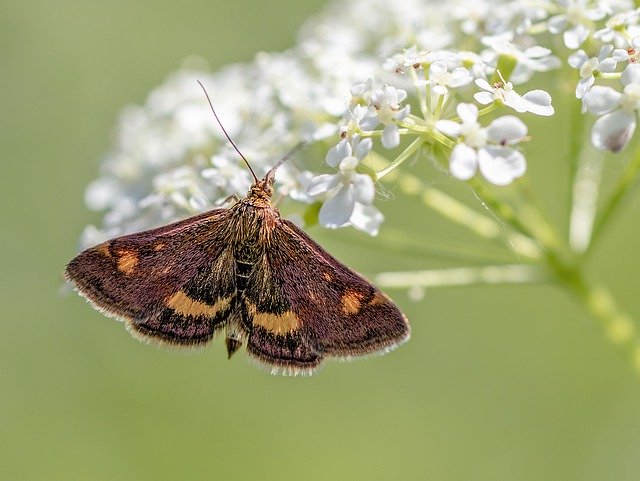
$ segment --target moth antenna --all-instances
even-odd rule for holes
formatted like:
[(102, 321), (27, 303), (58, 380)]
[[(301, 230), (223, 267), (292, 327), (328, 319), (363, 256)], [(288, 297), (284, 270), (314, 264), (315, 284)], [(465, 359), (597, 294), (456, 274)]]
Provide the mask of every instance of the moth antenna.
[(307, 141), (302, 141), (292, 148), (293, 149), (277, 162), (270, 170), (267, 174), (267, 177), (273, 176), (278, 168), (285, 162), (291, 158), (295, 155), (305, 147), (306, 147), (309, 142)]
[(217, 114), (214, 108), (211, 100), (206, 89), (202, 83), (198, 79), (197, 82), (200, 85), (204, 92), (210, 107), (215, 118), (222, 130), (225, 136), (230, 143), (233, 147), (246, 164), (250, 171), (255, 181), (258, 182), (259, 180), (253, 170), (248, 161), (238, 148), (229, 135), (224, 127)]

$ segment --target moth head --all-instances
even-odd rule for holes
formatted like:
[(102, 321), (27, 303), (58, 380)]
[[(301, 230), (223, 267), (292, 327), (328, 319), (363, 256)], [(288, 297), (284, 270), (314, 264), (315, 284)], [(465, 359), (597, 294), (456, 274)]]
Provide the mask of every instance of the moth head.
[(274, 177), (269, 173), (264, 178), (255, 182), (250, 189), (247, 196), (249, 198), (252, 205), (262, 207), (266, 207), (271, 205), (271, 198), (273, 194), (273, 189)]
[(273, 196), (273, 185), (276, 178), (269, 172), (265, 178), (257, 182), (254, 186), (257, 188), (269, 197)]

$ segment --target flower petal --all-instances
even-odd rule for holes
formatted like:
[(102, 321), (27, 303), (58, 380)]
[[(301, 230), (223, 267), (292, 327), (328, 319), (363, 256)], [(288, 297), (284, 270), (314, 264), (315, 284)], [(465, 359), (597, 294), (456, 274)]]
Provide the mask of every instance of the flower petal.
[(474, 99), (479, 103), (483, 105), (487, 105), (493, 102), (494, 98), (493, 94), (489, 92), (484, 91), (482, 92), (478, 92), (474, 94)]
[(568, 57), (568, 62), (571, 67), (578, 69), (586, 62), (590, 59), (589, 58), (584, 50), (580, 49), (575, 52)]
[(437, 130), (441, 132), (450, 137), (456, 138), (460, 136), (461, 129), (461, 125), (459, 123), (449, 120), (438, 120), (435, 125)]
[(357, 202), (368, 205), (372, 203), (374, 198), (375, 192), (374, 184), (373, 180), (369, 175), (363, 174), (355, 174), (352, 180), (353, 192), (355, 198)]
[(324, 193), (329, 191), (336, 187), (340, 183), (341, 175), (322, 174), (312, 178), (309, 183), (307, 190), (307, 194), (311, 196), (317, 196)]
[(585, 41), (589, 34), (589, 29), (581, 24), (576, 24), (573, 28), (568, 30), (563, 33), (564, 42), (567, 47), (571, 49), (576, 49)]
[(355, 152), (355, 156), (360, 160), (364, 159), (368, 155), (372, 148), (373, 142), (371, 138), (367, 138), (359, 142), (356, 148)]
[(398, 146), (400, 142), (400, 138), (399, 131), (398, 127), (394, 124), (388, 124), (383, 130), (382, 136), (381, 140), (384, 147), (390, 149)]
[(627, 145), (632, 136), (636, 126), (635, 114), (621, 110), (617, 110), (600, 117), (594, 124), (592, 129), (591, 138), (593, 145), (598, 149), (604, 151), (609, 151), (614, 153), (618, 153), (624, 149)]
[(583, 78), (577, 83), (575, 94), (577, 99), (582, 99), (592, 86), (595, 82), (595, 78), (592, 76)]
[(432, 87), (432, 91), (435, 95), (442, 96), (446, 95), (448, 91), (447, 87), (443, 85), (435, 85)]
[(613, 58), (606, 58), (600, 62), (598, 69), (600, 72), (604, 72), (607, 73), (615, 71), (615, 70), (617, 66), (617, 61)]
[(362, 129), (366, 131), (375, 129), (380, 122), (379, 118), (377, 116), (373, 115), (368, 115), (366, 116), (365, 116), (360, 120), (359, 124)]
[(384, 215), (375, 207), (371, 205), (363, 205), (356, 202), (350, 221), (354, 228), (365, 232), (372, 236), (376, 236), (378, 234), (380, 225), (384, 220)]
[(590, 112), (601, 115), (610, 111), (617, 107), (621, 99), (621, 93), (610, 87), (595, 85), (583, 96), (583, 104)]
[(551, 17), (547, 22), (547, 27), (551, 33), (558, 33), (563, 31), (567, 28), (568, 20), (565, 15), (557, 15)]
[(473, 123), (477, 121), (478, 115), (478, 108), (474, 104), (464, 103), (459, 103), (456, 109), (458, 115), (463, 123)]
[(503, 116), (493, 120), (487, 129), (488, 138), (492, 141), (503, 145), (516, 142), (526, 136), (528, 130), (526, 125), (518, 117), (507, 115), (509, 116)]
[(469, 83), (473, 80), (473, 78), (467, 69), (463, 67), (456, 67), (451, 73), (451, 80), (449, 84), (452, 88), (460, 87)]
[(440, 61), (434, 61), (429, 68), (429, 77), (438, 76), (443, 74), (447, 72), (447, 67), (445, 63), (446, 62)]
[(480, 171), (487, 181), (495, 185), (502, 186), (510, 184), (514, 179), (522, 176), (526, 171), (526, 161), (523, 155), (519, 152), (511, 148), (498, 146), (490, 146), (485, 148), (480, 149), (478, 153), (478, 162)]
[(464, 144), (458, 144), (453, 150), (450, 158), (449, 169), (452, 176), (461, 180), (469, 180), (475, 175), (478, 165), (476, 151), (470, 147)]
[(485, 90), (489, 92), (493, 92), (493, 89), (486, 79), (482, 78), (479, 78), (475, 80), (475, 84), (482, 89)]
[(348, 139), (343, 139), (335, 146), (330, 149), (327, 154), (325, 159), (328, 164), (333, 167), (337, 166), (341, 160), (352, 155), (352, 149)]
[(636, 83), (640, 84), (640, 64), (634, 63), (630, 63), (625, 69), (622, 73), (620, 79), (621, 83), (625, 86), (631, 83)]
[(324, 202), (319, 212), (319, 221), (321, 225), (331, 228), (335, 228), (343, 226), (347, 224), (353, 212), (355, 201), (352, 190), (349, 186), (344, 186), (339, 189), (335, 195)]
[(545, 90), (534, 90), (524, 94), (522, 97), (527, 103), (526, 107), (528, 111), (537, 115), (549, 116), (554, 114), (554, 109), (551, 104), (552, 100), (551, 96)]

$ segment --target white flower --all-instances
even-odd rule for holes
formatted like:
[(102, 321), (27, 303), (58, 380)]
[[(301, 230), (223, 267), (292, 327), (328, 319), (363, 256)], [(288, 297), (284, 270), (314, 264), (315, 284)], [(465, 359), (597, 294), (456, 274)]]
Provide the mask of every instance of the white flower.
[(559, 58), (553, 55), (551, 50), (547, 48), (532, 44), (533, 40), (529, 37), (521, 36), (518, 37), (519, 44), (514, 43), (514, 36), (513, 32), (507, 32), (500, 35), (483, 37), (482, 42), (490, 47), (493, 52), (484, 52), (485, 61), (496, 66), (499, 56), (508, 56), (514, 58), (517, 62), (515, 69), (508, 80), (516, 84), (520, 84), (529, 80), (535, 72), (545, 72), (562, 66)]
[(589, 35), (592, 23), (602, 19), (606, 16), (606, 11), (598, 6), (594, 8), (590, 8), (588, 0), (557, 0), (557, 3), (566, 11), (562, 14), (553, 16), (548, 21), (548, 28), (551, 33), (558, 33), (563, 32), (563, 39), (566, 46), (571, 49), (576, 49), (586, 40)]
[(457, 56), (460, 64), (469, 70), (474, 78), (486, 78), (492, 69), (485, 63), (481, 56), (474, 52), (466, 51), (458, 51)]
[(450, 71), (444, 61), (436, 61), (429, 66), (429, 78), (423, 82), (426, 85), (430, 85), (433, 93), (439, 96), (447, 95), (449, 88), (456, 88), (466, 85), (472, 81), (473, 79), (468, 70), (463, 67), (457, 67)]
[(403, 66), (407, 67), (420, 68), (424, 64), (428, 64), (434, 61), (433, 52), (422, 50), (418, 50), (417, 46), (414, 45), (409, 48), (404, 50), (402, 54)]
[(444, 62), (448, 69), (453, 69), (459, 66), (457, 53), (447, 50), (419, 50), (415, 44), (411, 47), (404, 49), (402, 53), (396, 54), (391, 57), (386, 59), (382, 67), (388, 71), (392, 71), (396, 73), (404, 73), (407, 68), (419, 69), (437, 62)]
[(340, 127), (339, 131), (341, 138), (351, 138), (364, 130), (365, 131), (373, 130), (379, 122), (377, 118), (375, 110), (373, 108), (360, 105), (356, 105), (347, 113), (348, 117), (347, 124)]
[[(367, 138), (360, 141), (354, 138), (351, 142), (347, 139), (341, 140), (338, 144), (330, 149), (327, 154), (325, 160), (330, 166), (335, 167), (339, 165), (344, 160), (348, 158), (354, 157), (356, 161), (356, 165), (365, 158), (371, 150), (373, 144), (371, 138)], [(352, 145), (355, 144), (355, 151)]]
[(594, 146), (599, 150), (617, 153), (625, 149), (634, 133), (636, 126), (636, 119), (637, 113), (640, 109), (640, 64), (629, 64), (621, 76), (621, 82), (624, 87), (622, 94), (611, 87), (595, 86), (583, 97), (584, 106), (591, 112), (602, 116), (593, 124), (591, 139)]
[(350, 89), (351, 96), (350, 107), (360, 106), (365, 106), (370, 104), (371, 99), (371, 95), (373, 91), (373, 80), (374, 79), (370, 78), (366, 81), (355, 85)]
[(613, 52), (613, 58), (619, 62), (625, 62), (636, 63), (640, 62), (640, 36), (635, 36), (629, 43), (629, 48), (616, 48)]
[(458, 1), (452, 7), (451, 13), (454, 18), (460, 22), (460, 27), (463, 32), (468, 35), (473, 35), (480, 29), (482, 25), (491, 14), (492, 6), (487, 2), (480, 1), (476, 2)]
[(460, 103), (456, 109), (462, 123), (445, 120), (436, 122), (436, 128), (450, 137), (459, 138), (461, 142), (455, 146), (451, 154), (450, 163), (450, 171), (453, 176), (461, 180), (470, 180), (479, 170), (485, 179), (496, 185), (502, 186), (510, 184), (513, 180), (524, 175), (526, 168), (526, 162), (524, 156), (518, 151), (510, 147), (525, 138), (527, 133), (527, 126), (515, 116), (505, 116), (495, 119), (488, 127), (484, 128), (477, 122), (478, 110), (475, 105)]
[(350, 225), (375, 235), (383, 218), (381, 213), (371, 205), (375, 194), (374, 183), (370, 176), (358, 173), (356, 169), (359, 162), (371, 149), (370, 139), (366, 139), (361, 142), (353, 141), (354, 145), (345, 139), (332, 149), (327, 156), (327, 160), (330, 165), (339, 165), (339, 174), (322, 174), (311, 179), (307, 191), (308, 195), (313, 197), (326, 196), (319, 213), (319, 221), (321, 225), (331, 228), (336, 228)]
[(607, 73), (615, 71), (617, 64), (616, 59), (612, 58), (613, 45), (603, 45), (600, 50), (598, 56), (589, 58), (585, 51), (581, 49), (569, 56), (568, 61), (569, 65), (580, 70), (579, 71), (581, 78), (576, 88), (575, 95), (580, 100), (588, 90), (592, 87), (595, 82), (594, 73), (599, 72)]
[[(212, 168), (206, 168), (201, 171), (201, 176), (211, 182), (216, 186), (227, 196), (235, 194), (242, 195), (247, 192), (251, 184), (252, 179), (245, 165), (235, 152), (224, 155), (214, 155), (211, 159)], [(229, 160), (229, 156), (232, 156), (233, 160)]]
[(294, 200), (305, 203), (310, 203), (315, 200), (311, 197), (307, 192), (311, 179), (316, 175), (309, 171), (299, 171), (280, 169), (276, 172), (277, 188), (277, 192), (281, 195), (289, 197)]
[(628, 38), (637, 36), (639, 34), (637, 22), (640, 15), (639, 9), (632, 9), (630, 2), (624, 2), (628, 4), (622, 6), (626, 11), (618, 13), (610, 17), (605, 23), (605, 27), (594, 32), (593, 37), (605, 43), (611, 43), (620, 49), (624, 48), (628, 46)]
[[(629, 0), (592, 0), (581, 2), (530, 0), (498, 2), (493, 0), (452, 0), (445, 2), (418, 0), (355, 0), (348, 2), (334, 1), (305, 26), (292, 49), (278, 53), (259, 54), (254, 61), (210, 73), (203, 67), (182, 69), (153, 91), (142, 105), (126, 108), (120, 118), (111, 151), (106, 155), (97, 180), (87, 191), (87, 204), (106, 211), (98, 228), (100, 233), (119, 234), (156, 226), (222, 201), (234, 191), (244, 194), (250, 177), (210, 114), (207, 103), (195, 80), (203, 81), (227, 130), (260, 177), (291, 148), (303, 139), (319, 140), (315, 147), (279, 168), (275, 188), (285, 197), (280, 200), (310, 201), (305, 186), (319, 165), (317, 153), (341, 124), (340, 135), (351, 143), (352, 154), (334, 160), (344, 178), (359, 179), (356, 169), (347, 169), (346, 157), (361, 158), (356, 138), (380, 125), (384, 147), (395, 147), (400, 143), (399, 126), (425, 128), (408, 122), (409, 105), (403, 87), (415, 98), (413, 79), (429, 80), (434, 92), (448, 93), (442, 109), (448, 108), (455, 85), (468, 83), (469, 77), (489, 79), (507, 55), (518, 62), (508, 81), (516, 85), (558, 65), (560, 61), (523, 30), (532, 25), (539, 34), (549, 11), (566, 17), (552, 21), (565, 32), (574, 30), (578, 24), (591, 28), (580, 15), (576, 21), (570, 12), (573, 4), (579, 13), (597, 7), (612, 13), (634, 11)], [(477, 97), (482, 103), (499, 100), (518, 111), (548, 114), (552, 109), (549, 97), (537, 90), (519, 96), (508, 82), (500, 86), (481, 83)], [(508, 144), (501, 146), (488, 134), (496, 130), (470, 124), (460, 143), (474, 150), (479, 169), (490, 178), (492, 171), (482, 159), (489, 156), (500, 172), (505, 170), (497, 160), (520, 157)], [(617, 62), (637, 63), (639, 42), (627, 39), (639, 35), (637, 13), (610, 19), (600, 35), (619, 48), (611, 54)], [(629, 120), (629, 105), (633, 103), (633, 81), (627, 84), (617, 103), (598, 120), (618, 132), (623, 119), (627, 135), (636, 120)], [(348, 223), (373, 233), (382, 217), (373, 206), (355, 201)], [(386, 72), (377, 59), (387, 57), (389, 52), (403, 52), (393, 58), (394, 68), (411, 71), (411, 79)], [(341, 182), (323, 195), (331, 198), (345, 184)], [(426, 114), (433, 113), (434, 103), (426, 101)], [(482, 37), (488, 48), (481, 52), (478, 40)], [(352, 180), (349, 192), (354, 190), (362, 180)], [(617, 123), (607, 122), (616, 111)], [(459, 52), (453, 47), (472, 50), (476, 52)], [(534, 37), (547, 42), (548, 34)], [(459, 148), (454, 158), (465, 152)], [(188, 169), (177, 175), (181, 167)]]
[(360, 203), (356, 203), (350, 219), (350, 224), (357, 229), (367, 233), (372, 236), (376, 236), (378, 234), (380, 225), (384, 220), (384, 216), (377, 208), (372, 205), (365, 205)]
[(554, 114), (554, 109), (551, 103), (551, 97), (545, 90), (536, 90), (530, 91), (521, 96), (515, 91), (511, 82), (495, 84), (492, 86), (484, 79), (476, 79), (475, 84), (485, 91), (474, 94), (475, 100), (481, 104), (486, 105), (495, 101), (499, 101), (519, 112), (530, 112), (534, 114), (545, 116), (549, 116)]
[(158, 175), (153, 180), (153, 192), (139, 201), (139, 207), (146, 208), (155, 205), (161, 206), (172, 205), (181, 211), (185, 211), (189, 213), (195, 213), (203, 210), (210, 204), (204, 192), (199, 177), (198, 172), (189, 166), (183, 166), (168, 172)]
[(375, 108), (377, 120), (385, 125), (382, 135), (382, 144), (387, 148), (393, 148), (399, 145), (400, 141), (399, 129), (395, 122), (403, 120), (409, 113), (410, 109), (409, 104), (401, 109), (400, 104), (407, 96), (406, 91), (387, 85), (383, 89), (374, 91), (372, 95), (372, 106)]
[(393, 72), (399, 74), (404, 74), (405, 70), (405, 57), (403, 53), (398, 53), (386, 59), (383, 64), (383, 69), (387, 71)]

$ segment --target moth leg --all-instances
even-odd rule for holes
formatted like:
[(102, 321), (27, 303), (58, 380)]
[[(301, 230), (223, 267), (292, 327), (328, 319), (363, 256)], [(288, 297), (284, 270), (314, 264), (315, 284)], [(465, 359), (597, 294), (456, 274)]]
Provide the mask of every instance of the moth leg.
[(236, 194), (232, 194), (223, 200), (216, 203), (217, 206), (223, 206), (233, 201), (232, 205), (237, 203), (240, 201), (240, 197)]

